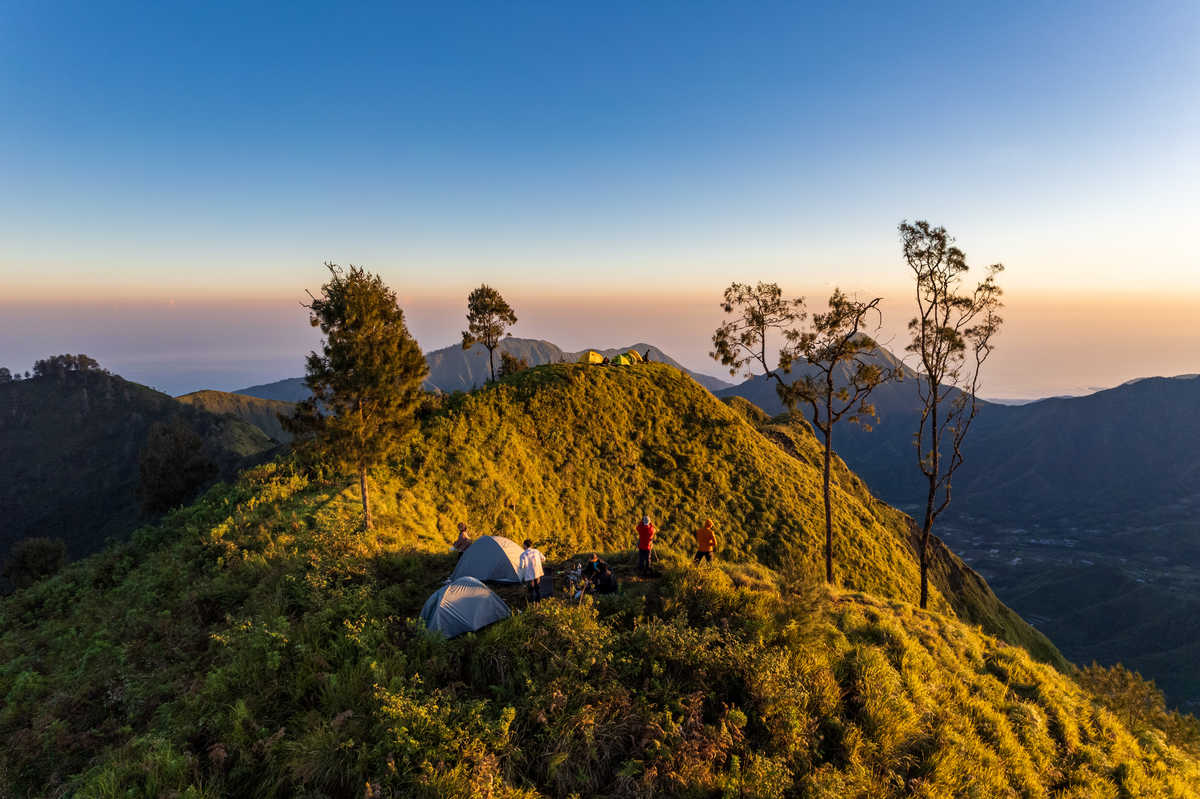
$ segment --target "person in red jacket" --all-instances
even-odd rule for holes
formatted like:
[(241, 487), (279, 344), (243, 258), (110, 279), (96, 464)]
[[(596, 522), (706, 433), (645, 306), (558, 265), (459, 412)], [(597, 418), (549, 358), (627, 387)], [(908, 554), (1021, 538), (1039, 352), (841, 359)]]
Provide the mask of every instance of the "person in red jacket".
[(635, 528), (638, 535), (638, 569), (644, 574), (649, 573), (651, 553), (653, 546), (653, 542), (657, 529), (651, 522), (647, 514)]

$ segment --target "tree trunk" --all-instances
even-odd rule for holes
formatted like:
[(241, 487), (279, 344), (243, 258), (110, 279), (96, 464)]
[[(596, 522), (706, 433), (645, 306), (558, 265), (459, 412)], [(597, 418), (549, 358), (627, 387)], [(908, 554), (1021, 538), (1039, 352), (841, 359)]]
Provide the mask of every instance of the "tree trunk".
[(489, 347), (488, 349), (489, 353), (489, 365), (491, 378), (491, 382), (495, 383), (496, 377), (495, 373), (494, 354), (494, 349)]
[(832, 549), (832, 525), (830, 479), (831, 467), (831, 430), (826, 430), (824, 436), (825, 447), (824, 452), (823, 488), (825, 519), (825, 556), (826, 578), (827, 583), (833, 584)]
[(928, 601), (928, 545), (930, 533), (934, 519), (934, 504), (936, 500), (937, 483), (940, 466), (940, 437), (938, 427), (939, 410), (937, 392), (938, 384), (931, 381), (932, 393), (931, 416), (932, 420), (931, 433), (931, 468), (927, 477), (929, 484), (926, 508), (922, 529), (920, 560), (920, 607), (926, 610)]
[(373, 522), (370, 510), (368, 487), (365, 468), (359, 468), (359, 477), (363, 514), (364, 530), (371, 530), (373, 526)]
[(920, 548), (920, 607), (926, 610), (928, 601), (928, 548), (933, 519), (933, 504), (935, 500), (935, 479), (930, 477), (930, 484), (922, 530)]

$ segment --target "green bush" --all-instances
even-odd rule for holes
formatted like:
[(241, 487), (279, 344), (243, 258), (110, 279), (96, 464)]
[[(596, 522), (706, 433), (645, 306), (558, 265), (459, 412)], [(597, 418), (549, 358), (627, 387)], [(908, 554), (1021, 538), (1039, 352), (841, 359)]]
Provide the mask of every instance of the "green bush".
[(26, 588), (40, 580), (57, 573), (65, 564), (67, 551), (65, 542), (58, 538), (35, 537), (20, 540), (11, 547), (8, 559), (3, 568), (3, 576), (9, 580), (16, 589)]

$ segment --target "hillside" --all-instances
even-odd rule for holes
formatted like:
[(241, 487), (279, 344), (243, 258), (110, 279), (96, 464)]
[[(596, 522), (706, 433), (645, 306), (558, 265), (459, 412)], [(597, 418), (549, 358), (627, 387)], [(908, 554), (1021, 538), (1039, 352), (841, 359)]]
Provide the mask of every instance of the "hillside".
[(222, 415), (230, 415), (256, 427), (277, 442), (286, 443), (291, 441), (293, 435), (283, 428), (279, 415), (290, 415), (293, 410), (293, 403), (259, 398), (242, 394), (209, 390), (190, 393), (176, 398), (180, 402), (198, 407), (213, 414)]
[[(424, 388), (443, 392), (468, 391), (484, 385), (490, 376), (486, 348), (477, 344), (467, 350), (455, 345), (425, 353), (429, 372)], [(584, 352), (567, 352), (549, 341), (511, 337), (503, 339), (495, 356), (498, 370), (501, 350), (523, 360), (531, 366), (576, 362)], [(303, 378), (289, 378), (278, 382), (239, 389), (236, 393), (256, 397), (293, 403), (301, 401), (310, 395)], [(685, 371), (704, 387), (714, 391), (730, 388), (732, 384), (719, 378), (690, 371), (656, 347), (642, 342), (625, 347), (596, 350), (602, 354), (612, 356), (635, 348), (642, 354), (649, 352), (652, 362), (668, 364)]]
[(0, 385), (0, 503), (0, 554), (6, 554), (13, 543), (27, 537), (63, 538), (70, 556), (77, 557), (99, 550), (107, 537), (127, 535), (141, 520), (138, 467), (140, 450), (153, 423), (181, 420), (204, 439), (211, 456), (226, 476), (276, 445), (260, 430), (234, 418), (220, 416), (176, 402), (171, 396), (99, 371), (69, 373), (61, 377), (45, 377)]
[[(1191, 796), (1200, 788), (1196, 732), (1185, 718), (1137, 713), (955, 617), (942, 579), (930, 613), (913, 609), (914, 561), (899, 514), (870, 499), (854, 476), (838, 466), (839, 571), (847, 585), (830, 593), (808, 576), (818, 555), (815, 444), (803, 427), (775, 427), (746, 407), (728, 407), (670, 367), (605, 368), (570, 365), (537, 369), (430, 410), (404, 464), (376, 473), (379, 527), (369, 536), (356, 531), (356, 495), (345, 483), (316, 483), (285, 462), (262, 465), (134, 537), (0, 603), (0, 795), (195, 796), (882, 796)], [(613, 563), (626, 563), (631, 519), (645, 507), (663, 528), (662, 579), (626, 582), (624, 593), (588, 607), (550, 601), (476, 634), (448, 642), (423, 635), (411, 619), (455, 562), (445, 551), (456, 520), (467, 519), (476, 530), (532, 534), (554, 562), (599, 545)], [(723, 547), (717, 568), (696, 568), (683, 561), (686, 532), (704, 514), (717, 519)]]
[[(1156, 678), (1176, 704), (1200, 709), (1200, 675), (1194, 667), (1200, 608), (1200, 541), (1194, 515), (1200, 499), (1200, 427), (1194, 411), (1200, 404), (1200, 378), (1183, 377), (1141, 379), (1087, 396), (1054, 398), (1013, 407), (983, 402), (965, 447), (966, 461), (955, 481), (953, 505), (938, 529), (955, 550), (984, 575), (1002, 598), (1051, 637), (1073, 661), (1125, 662)], [(919, 412), (916, 384), (912, 379), (882, 388), (875, 396), (880, 421), (870, 433), (845, 425), (835, 433), (835, 449), (881, 498), (915, 514), (924, 498), (911, 440)], [(719, 393), (720, 397), (742, 396), (773, 413), (782, 410), (771, 384), (760, 377)]]
[[(1022, 519), (1064, 519), (1082, 527), (1102, 523), (1116, 516), (1144, 521), (1167, 521), (1193, 516), (1200, 494), (1200, 423), (1195, 410), (1200, 407), (1200, 378), (1189, 376), (1178, 378), (1147, 378), (1081, 397), (1048, 399), (1017, 407), (991, 406), (981, 415), (972, 445), (975, 458), (964, 465), (960, 486), (974, 514), (1005, 523), (1019, 523)], [(1200, 555), (1200, 538), (1189, 542), (1192, 556)]]

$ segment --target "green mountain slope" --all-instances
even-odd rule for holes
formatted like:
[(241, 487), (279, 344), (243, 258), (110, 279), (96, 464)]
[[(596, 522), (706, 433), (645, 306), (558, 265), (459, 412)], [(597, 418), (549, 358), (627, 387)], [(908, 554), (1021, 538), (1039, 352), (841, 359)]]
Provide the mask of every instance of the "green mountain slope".
[[(1200, 710), (1200, 675), (1195, 667), (1194, 644), (1200, 631), (1200, 544), (1195, 516), (1200, 489), (1200, 430), (1195, 411), (1200, 405), (1200, 378), (1188, 375), (1171, 378), (1147, 378), (1086, 396), (1048, 399), (1017, 406), (982, 403), (965, 446), (965, 462), (954, 482), (954, 501), (938, 528), (950, 544), (979, 570), (1002, 598), (1051, 637), (1067, 656), (1079, 662), (1124, 663), (1152, 676), (1178, 706)], [(914, 380), (884, 386), (875, 397), (880, 421), (870, 433), (845, 425), (835, 434), (835, 449), (879, 497), (915, 513), (924, 499), (911, 438), (920, 411)], [(774, 414), (782, 410), (771, 383), (760, 378), (718, 393), (722, 397), (742, 396)]]
[[(356, 496), (346, 482), (317, 482), (285, 462), (262, 465), (134, 536), (0, 603), (0, 795), (179, 796), (815, 796), (1194, 795), (1200, 780), (1192, 736), (1133, 717), (1125, 720), (1066, 674), (956, 618), (958, 605), (989, 617), (977, 596), (952, 590), (973, 576), (948, 556), (930, 613), (913, 609), (915, 565), (902, 516), (878, 502), (839, 464), (839, 571), (847, 588), (828, 593), (809, 576), (819, 557), (819, 474), (811, 464), (816, 445), (802, 426), (780, 426), (723, 403), (666, 365), (625, 368), (568, 366), (533, 369), (504, 384), (429, 408), (404, 463), (377, 471), (378, 530), (357, 532)], [(412, 618), (454, 565), (446, 547), (460, 518), (481, 531), (533, 536), (553, 561), (599, 546), (615, 564), (627, 562), (632, 519), (646, 509), (663, 528), (662, 579), (626, 582), (624, 592), (590, 608), (549, 602), (477, 634), (447, 642), (423, 635)], [(706, 514), (717, 521), (722, 550), (718, 568), (687, 564), (687, 533)], [(1004, 618), (987, 623), (1037, 651), (1032, 629), (1002, 631)]]
[[(744, 414), (717, 401), (690, 378), (672, 367), (652, 363), (632, 369), (570, 365), (539, 368), (493, 389), (453, 400), (449, 412), (431, 419), (400, 478), (401, 488), (395, 508), (386, 508), (400, 540), (418, 540), (437, 546), (449, 541), (455, 522), (465, 518), (473, 527), (522, 538), (529, 533), (572, 551), (593, 547), (616, 549), (631, 546), (634, 520), (647, 512), (661, 528), (660, 540), (683, 549), (691, 546), (691, 534), (707, 517), (715, 521), (727, 557), (817, 569), (824, 541), (818, 443), (807, 431), (793, 433), (790, 452), (764, 436)], [(872, 498), (862, 482), (839, 462), (834, 484), (835, 558), (842, 585), (911, 602), (917, 599), (917, 567), (908, 518)], [(970, 599), (977, 621), (995, 632), (1019, 627), (1020, 640), (1051, 660), (1058, 655), (1029, 625), (998, 617)], [(939, 591), (937, 607), (950, 608)]]
[(213, 459), (228, 476), (249, 459), (271, 450), (276, 444), (258, 429), (242, 421), (179, 403), (169, 396), (104, 372), (79, 372), (0, 385), (0, 537), (0, 553), (5, 553), (12, 544), (25, 537), (56, 537), (65, 540), (74, 558), (98, 550), (107, 537), (128, 535), (142, 516), (137, 494), (139, 454), (152, 423), (180, 420), (202, 436)]
[(176, 397), (178, 401), (197, 407), (214, 414), (233, 416), (258, 428), (275, 441), (282, 443), (291, 442), (292, 436), (283, 426), (279, 419), (279, 414), (289, 415), (293, 409), (293, 403), (266, 399), (240, 394), (210, 390), (203, 390)]

